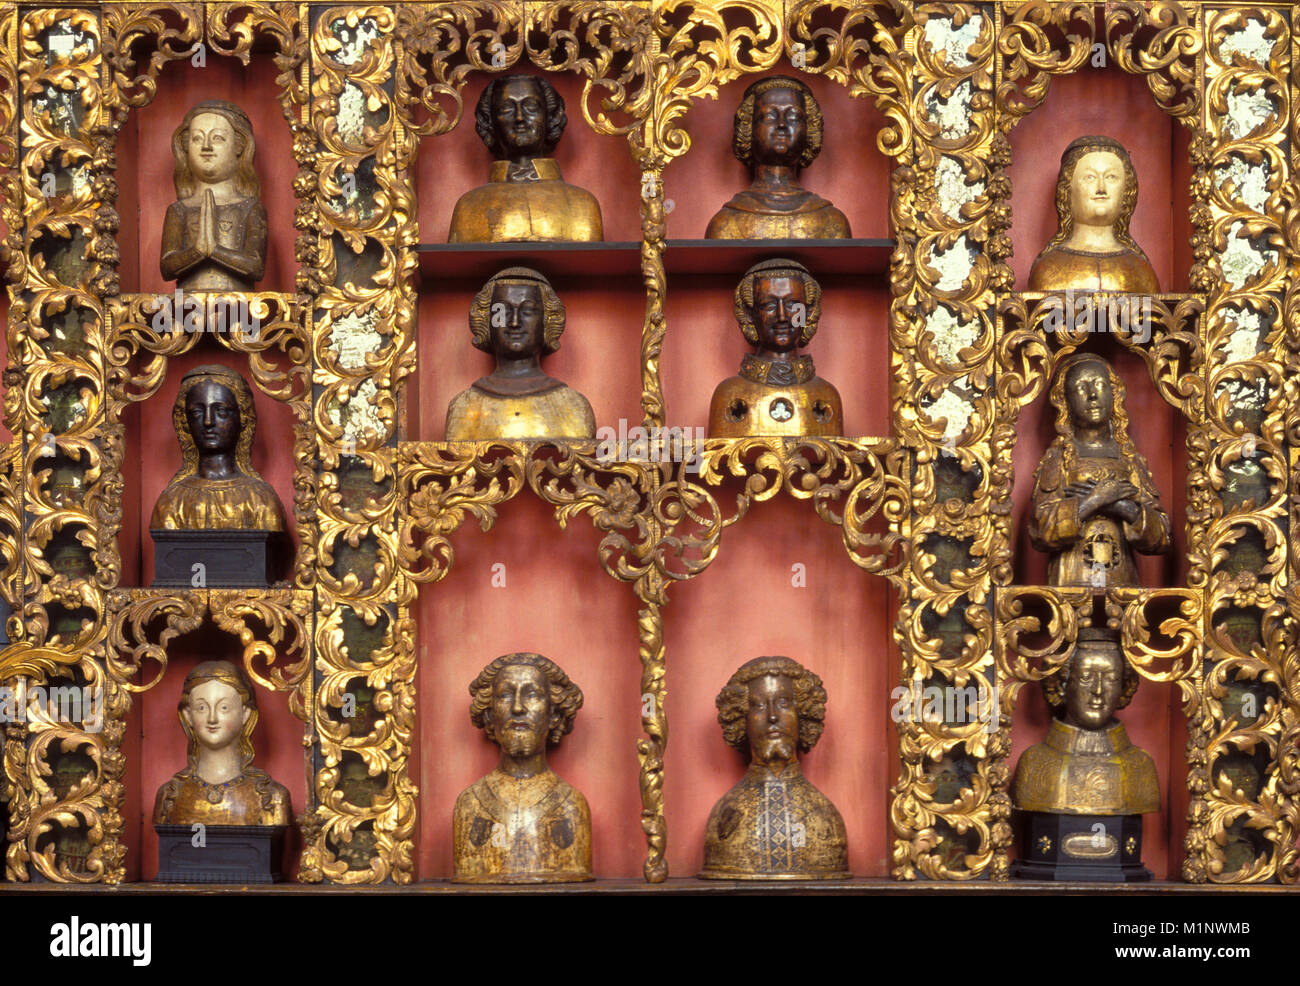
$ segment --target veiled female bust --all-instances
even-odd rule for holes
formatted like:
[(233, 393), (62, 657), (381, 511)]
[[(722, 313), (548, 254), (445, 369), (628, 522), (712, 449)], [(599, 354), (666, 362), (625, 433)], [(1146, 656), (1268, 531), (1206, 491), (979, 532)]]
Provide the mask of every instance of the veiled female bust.
[(241, 376), (224, 366), (208, 365), (193, 369), (184, 375), (171, 418), (184, 456), (182, 465), (156, 502), (150, 521), (151, 530), (234, 530), (285, 531), (284, 510), (273, 489), (252, 468), (250, 459), (256, 425), (256, 413), (250, 388)]
[(453, 818), (454, 881), (462, 883), (549, 883), (591, 880), (591, 813), (583, 795), (560, 778), (547, 766), (547, 751), (570, 732), (584, 696), (559, 666), (536, 653), (515, 653), (494, 659), (471, 683), (471, 722), (500, 747), (499, 766), (457, 796)]
[(1044, 741), (1026, 749), (1017, 765), (1013, 783), (1013, 804), (1023, 810), (1059, 814), (1094, 815), (1129, 815), (1159, 811), (1159, 785), (1154, 762), (1148, 753), (1131, 743), (1123, 725), (1114, 718), (1114, 712), (1127, 706), (1138, 689), (1139, 676), (1128, 664), (1114, 634), (1104, 629), (1082, 628), (1073, 654), (1058, 674), (1043, 681), (1044, 694), (1056, 713)]
[(759, 657), (744, 664), (731, 677), (715, 701), (726, 744), (749, 755), (750, 764), (743, 778), (716, 803), (706, 824), (703, 878), (751, 880), (780, 879), (823, 879), (848, 877), (847, 837), (843, 820), (835, 806), (803, 776), (797, 754), (809, 751), (819, 739), (824, 727), (826, 693), (818, 676), (788, 657)]
[(483, 91), (476, 108), (475, 127), (480, 138), (494, 156), (488, 184), (470, 190), (455, 203), (448, 242), (573, 241), (599, 241), (603, 239), (602, 217), (597, 199), (586, 190), (564, 182), (557, 162), (551, 156), (567, 124), (564, 102), (548, 80), (528, 75), (511, 75), (494, 78)]
[(595, 436), (595, 418), (589, 402), (583, 395), (541, 371), (540, 358), (556, 351), (565, 326), (565, 308), (546, 278), (537, 271), (516, 266), (495, 274), (477, 294), (471, 306), (469, 321), (475, 347), (496, 357), (496, 368), (456, 396), (447, 410), (446, 440), (545, 438), (590, 438)]
[(1083, 290), (1148, 294), (1160, 292), (1156, 275), (1146, 256), (1129, 234), (1129, 225), (1136, 204), (1138, 188), (1136, 172), (1125, 148), (1110, 136), (1087, 136), (1074, 140), (1063, 152), (1056, 190), (1059, 230), (1034, 261), (1029, 278), (1030, 291)]
[(1034, 548), (1050, 553), (1047, 582), (1051, 585), (1102, 588), (1138, 585), (1134, 551), (1150, 554), (1164, 553), (1170, 546), (1170, 522), (1161, 505), (1145, 459), (1129, 439), (1123, 384), (1105, 360), (1092, 354), (1074, 354), (1061, 364), (1051, 389), (1050, 402), (1057, 412), (1057, 436), (1036, 468), (1028, 533)]
[(188, 764), (157, 790), (153, 823), (182, 825), (287, 826), (292, 818), (289, 791), (252, 763), (254, 756), (252, 737), (258, 718), (255, 692), (241, 669), (227, 661), (209, 661), (199, 664), (186, 676), (177, 714), (188, 741)]
[(734, 294), (734, 313), (745, 339), (755, 346), (755, 353), (745, 355), (738, 374), (719, 383), (711, 399), (708, 433), (710, 437), (837, 435), (844, 433), (841, 397), (834, 386), (816, 375), (812, 357), (797, 350), (811, 341), (820, 320), (821, 287), (802, 265), (790, 260), (776, 259), (753, 265), (742, 278)]
[(705, 238), (754, 239), (818, 238), (846, 238), (851, 235), (848, 223), (840, 209), (799, 185), (799, 171), (812, 163), (822, 148), (824, 126), (820, 108), (810, 89), (801, 80), (775, 75), (750, 84), (735, 115), (733, 149), (737, 158), (751, 169), (752, 185), (734, 196), (709, 222)]
[(267, 215), (259, 199), (260, 185), (253, 164), (255, 147), (250, 120), (243, 110), (227, 101), (210, 100), (199, 103), (188, 112), (171, 139), (175, 161), (174, 182), (178, 200), (167, 208), (162, 236), (161, 273), (165, 280), (176, 280), (180, 289), (196, 291), (252, 291), (265, 272), (267, 240)]

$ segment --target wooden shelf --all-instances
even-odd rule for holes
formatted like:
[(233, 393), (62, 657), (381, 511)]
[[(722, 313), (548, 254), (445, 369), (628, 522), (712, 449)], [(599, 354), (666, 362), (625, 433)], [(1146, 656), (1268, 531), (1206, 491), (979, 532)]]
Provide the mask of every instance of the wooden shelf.
[[(425, 284), (460, 280), (483, 281), (508, 265), (534, 266), (553, 280), (596, 276), (641, 277), (641, 242), (615, 242), (420, 244), (416, 247)], [(816, 278), (831, 275), (882, 275), (887, 272), (895, 241), (885, 239), (786, 240), (668, 240), (664, 258), (669, 275), (717, 275), (738, 277), (752, 264), (769, 257), (787, 257), (805, 264)]]

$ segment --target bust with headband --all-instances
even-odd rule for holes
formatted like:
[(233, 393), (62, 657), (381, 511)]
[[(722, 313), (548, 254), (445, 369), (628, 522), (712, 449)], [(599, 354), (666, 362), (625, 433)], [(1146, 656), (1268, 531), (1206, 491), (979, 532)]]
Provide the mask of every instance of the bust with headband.
[(834, 386), (816, 375), (812, 356), (798, 352), (815, 334), (820, 316), (820, 286), (803, 265), (787, 259), (772, 259), (752, 266), (743, 276), (734, 294), (734, 313), (746, 340), (756, 347), (754, 353), (745, 355), (738, 374), (719, 383), (712, 397), (709, 418), (709, 437), (839, 435), (843, 433), (842, 399)]
[(584, 396), (542, 371), (540, 358), (557, 350), (565, 327), (565, 308), (546, 278), (535, 270), (512, 266), (489, 279), (472, 302), (469, 321), (475, 347), (494, 356), (496, 367), (454, 398), (447, 411), (446, 440), (594, 438), (596, 421), (590, 404)]

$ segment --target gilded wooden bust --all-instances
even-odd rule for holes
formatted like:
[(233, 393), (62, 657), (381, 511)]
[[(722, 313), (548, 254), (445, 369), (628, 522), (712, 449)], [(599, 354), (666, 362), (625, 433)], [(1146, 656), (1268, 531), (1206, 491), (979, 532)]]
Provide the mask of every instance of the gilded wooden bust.
[(453, 818), (454, 881), (462, 883), (553, 883), (591, 880), (591, 816), (584, 795), (558, 777), (547, 764), (547, 751), (570, 731), (584, 699), (580, 690), (557, 665), (536, 653), (514, 653), (493, 660), (471, 683), (471, 722), (500, 747), (499, 766), (457, 796)]
[(1147, 257), (1129, 234), (1129, 225), (1136, 205), (1138, 189), (1137, 175), (1126, 149), (1112, 137), (1086, 136), (1074, 140), (1063, 153), (1056, 189), (1057, 232), (1033, 263), (1029, 278), (1029, 289), (1045, 291), (1078, 290), (1152, 294), (1160, 291), (1158, 281)]
[(741, 279), (734, 294), (734, 313), (745, 339), (755, 346), (755, 352), (744, 357), (738, 374), (719, 383), (711, 399), (708, 432), (710, 437), (837, 435), (844, 433), (841, 397), (833, 385), (817, 376), (811, 355), (798, 352), (811, 341), (819, 325), (821, 288), (803, 265), (781, 258), (754, 264)]
[(1016, 767), (1012, 793), (1014, 806), (1023, 810), (1059, 814), (1090, 815), (1129, 815), (1159, 811), (1160, 802), (1158, 780), (1153, 758), (1130, 741), (1123, 725), (1113, 715), (1130, 703), (1140, 679), (1124, 658), (1119, 642), (1109, 630), (1082, 627), (1072, 656), (1057, 675), (1044, 681), (1044, 693), (1056, 713), (1044, 740), (1024, 751)]
[(251, 738), (259, 716), (254, 690), (242, 670), (228, 661), (209, 661), (199, 664), (186, 677), (177, 714), (188, 741), (188, 764), (157, 791), (153, 819), (155, 824), (258, 826), (287, 826), (292, 816), (289, 792), (264, 771), (251, 765), (255, 756)]
[(237, 373), (218, 364), (197, 367), (184, 375), (173, 411), (173, 424), (182, 450), (183, 464), (158, 499), (149, 522), (151, 529), (182, 530), (246, 530), (283, 532), (286, 528), (284, 510), (275, 492), (251, 466), (251, 453), (256, 425), (256, 413), (249, 384)]
[(453, 398), (446, 416), (446, 440), (542, 438), (590, 438), (595, 436), (595, 418), (590, 404), (584, 396), (541, 370), (541, 357), (557, 351), (565, 325), (565, 308), (546, 278), (537, 271), (516, 266), (495, 274), (477, 294), (471, 306), (469, 321), (475, 347), (496, 357), (495, 369)]
[(177, 201), (168, 207), (164, 222), (160, 267), (164, 280), (176, 280), (180, 289), (196, 291), (252, 291), (265, 272), (267, 244), (267, 217), (259, 198), (261, 188), (253, 163), (255, 147), (251, 124), (245, 111), (227, 101), (210, 100), (199, 103), (188, 112), (171, 139), (175, 162), (174, 179)]
[(733, 150), (737, 158), (751, 170), (752, 184), (729, 200), (707, 225), (706, 238), (750, 239), (846, 238), (851, 235), (846, 217), (829, 202), (801, 186), (798, 179), (800, 171), (811, 164), (823, 146), (824, 123), (820, 108), (810, 89), (801, 80), (775, 75), (749, 85), (736, 112), (733, 135)]
[(1036, 468), (1028, 533), (1034, 548), (1049, 553), (1048, 585), (1102, 588), (1138, 585), (1135, 551), (1153, 555), (1167, 552), (1171, 543), (1169, 518), (1163, 509), (1145, 458), (1136, 450), (1129, 436), (1123, 384), (1105, 360), (1092, 354), (1074, 354), (1060, 365), (1050, 392), (1058, 434)]
[(824, 726), (826, 694), (819, 677), (788, 657), (760, 657), (746, 663), (733, 674), (715, 701), (726, 744), (748, 754), (750, 762), (744, 777), (716, 803), (706, 823), (703, 878), (737, 880), (848, 878), (847, 837), (843, 820), (835, 806), (803, 776), (797, 754), (809, 751), (819, 739)]
[(600, 205), (589, 191), (564, 182), (557, 162), (551, 157), (567, 124), (564, 101), (547, 80), (529, 75), (507, 75), (490, 80), (478, 102), (474, 119), (477, 133), (494, 157), (487, 184), (464, 193), (454, 207), (448, 242), (575, 241), (599, 241), (604, 238)]

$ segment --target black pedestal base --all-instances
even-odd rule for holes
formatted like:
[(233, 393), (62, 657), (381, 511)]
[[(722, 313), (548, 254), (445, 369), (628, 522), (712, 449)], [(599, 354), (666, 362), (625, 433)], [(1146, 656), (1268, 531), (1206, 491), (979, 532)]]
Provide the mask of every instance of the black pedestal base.
[(1142, 815), (1069, 815), (1022, 811), (1023, 821), (1022, 858), (1012, 863), (1012, 877), (1042, 881), (1125, 882), (1151, 881), (1152, 875), (1141, 863)]
[(159, 870), (156, 880), (161, 883), (267, 884), (282, 880), (282, 861), (286, 826), (230, 826), (206, 825), (200, 832), (192, 825), (155, 824), (159, 840)]
[(278, 572), (284, 535), (280, 532), (225, 530), (151, 530), (155, 551), (154, 586), (167, 588), (266, 587), (274, 581)]

